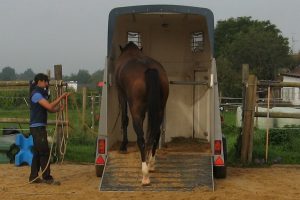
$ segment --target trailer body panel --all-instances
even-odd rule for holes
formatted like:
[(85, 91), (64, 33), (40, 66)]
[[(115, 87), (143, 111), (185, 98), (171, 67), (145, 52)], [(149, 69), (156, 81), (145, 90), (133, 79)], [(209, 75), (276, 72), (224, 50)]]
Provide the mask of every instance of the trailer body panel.
[[(147, 55), (154, 58), (162, 64), (166, 71), (170, 82), (170, 91), (165, 113), (165, 118), (162, 128), (161, 144), (167, 143), (178, 137), (193, 138), (210, 143), (210, 156), (212, 157), (214, 165), (225, 166), (224, 154), (223, 137), (221, 130), (221, 126), (216, 63), (214, 57), (214, 19), (213, 14), (209, 9), (185, 6), (167, 5), (146, 5), (142, 6), (135, 6), (116, 8), (111, 11), (109, 15), (108, 29), (107, 60), (104, 77), (105, 84), (103, 88), (101, 106), (101, 119), (99, 125), (99, 135), (98, 140), (105, 139), (106, 150), (102, 157), (106, 159), (107, 154), (114, 145), (122, 140), (121, 129), (121, 119), (116, 86), (114, 78), (115, 66), (115, 62), (120, 53), (120, 45), (124, 46), (128, 41), (132, 41), (143, 48), (142, 51)], [(136, 136), (132, 126), (131, 114), (129, 112), (128, 141), (136, 141)], [(96, 152), (96, 161), (100, 154)], [(145, 130), (148, 123), (144, 123)]]

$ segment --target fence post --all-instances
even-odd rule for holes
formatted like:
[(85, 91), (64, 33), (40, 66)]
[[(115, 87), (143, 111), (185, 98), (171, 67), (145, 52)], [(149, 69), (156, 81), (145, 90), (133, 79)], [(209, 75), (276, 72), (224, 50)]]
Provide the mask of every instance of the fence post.
[(243, 115), (244, 115), (243, 119), (242, 134), (242, 139), (241, 158), (241, 162), (245, 164), (246, 163), (250, 163), (252, 160), (253, 139), (254, 116), (255, 112), (256, 94), (257, 82), (257, 78), (253, 75), (249, 75), (249, 77), (246, 85), (245, 100), (245, 104), (244, 111)]
[(268, 155), (269, 139), (269, 132), (270, 118), (269, 114), (270, 116), (270, 96), (271, 90), (269, 85), (268, 89), (267, 104), (267, 112), (266, 127), (266, 140), (265, 155), (265, 161), (267, 164), (268, 160)]
[(248, 80), (249, 74), (249, 65), (247, 64), (243, 64), (242, 67), (242, 86), (243, 84), (242, 93), (242, 98), (243, 96), (242, 103), (242, 123), (241, 125), (243, 126), (244, 111), (245, 107), (245, 99), (246, 89), (246, 85)]
[(87, 87), (84, 86), (82, 89), (82, 126), (84, 129), (85, 125), (85, 121), (86, 111), (87, 91)]
[[(56, 140), (56, 145), (57, 143), (56, 150), (58, 159), (60, 159), (62, 157), (61, 150), (61, 146), (64, 150), (65, 147), (62, 147), (63, 130), (63, 126), (61, 125), (57, 125), (56, 130), (57, 135)], [(56, 81), (58, 81), (62, 80), (62, 65), (54, 65), (54, 77)], [(57, 95), (56, 99), (60, 95), (62, 91), (62, 88), (59, 84), (57, 87)], [(62, 113), (64, 111), (59, 111), (61, 112), (57, 113), (58, 117), (57, 121), (60, 117), (61, 116), (63, 116)]]
[(94, 118), (95, 120), (95, 116), (94, 112), (95, 114), (94, 109), (95, 100), (95, 96), (92, 92), (91, 94), (91, 112), (92, 120), (91, 118), (92, 123), (91, 128), (94, 129), (94, 125), (95, 123)]

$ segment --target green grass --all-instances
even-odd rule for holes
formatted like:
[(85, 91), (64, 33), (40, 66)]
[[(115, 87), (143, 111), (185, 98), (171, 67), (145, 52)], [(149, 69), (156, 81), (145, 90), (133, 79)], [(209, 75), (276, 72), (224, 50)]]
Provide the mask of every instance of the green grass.
[(236, 113), (234, 112), (223, 112), (222, 114), (224, 121), (222, 125), (222, 131), (226, 138), (227, 142), (228, 161), (227, 161), (229, 165), (234, 165), (240, 161), (238, 161), (239, 157), (238, 154), (237, 156), (236, 145), (237, 139), (241, 131), (241, 129), (236, 127)]
[(234, 126), (235, 128), (236, 124), (236, 113), (234, 112), (223, 112), (221, 113), (222, 115), (224, 120), (224, 124), (226, 124), (228, 126)]
[[(300, 127), (291, 127), (294, 129), (270, 129), (269, 140), (268, 160), (268, 164), (272, 164), (279, 160), (283, 164), (300, 164), (300, 133)], [(237, 151), (237, 139), (241, 132), (241, 128), (238, 128), (235, 126), (236, 114), (235, 112), (223, 112), (222, 115), (224, 118), (224, 123), (222, 126), (222, 130), (225, 135), (227, 139), (228, 159), (229, 165), (240, 165), (240, 155)], [(260, 160), (265, 159), (266, 135), (266, 130), (256, 129), (254, 130), (253, 149), (253, 155), (252, 153), (253, 160)]]
[(65, 158), (65, 160), (75, 162), (93, 163), (95, 159), (95, 155), (96, 145), (88, 144), (75, 144), (70, 142), (67, 146), (67, 152)]
[[(300, 164), (300, 150), (299, 146), (300, 144), (300, 140), (299, 129), (270, 129), (269, 138), (268, 162), (270, 165), (278, 160), (283, 164)], [(266, 150), (266, 131), (262, 130), (256, 129), (254, 135), (254, 139), (253, 146), (254, 144), (253, 153), (253, 159), (264, 159)]]

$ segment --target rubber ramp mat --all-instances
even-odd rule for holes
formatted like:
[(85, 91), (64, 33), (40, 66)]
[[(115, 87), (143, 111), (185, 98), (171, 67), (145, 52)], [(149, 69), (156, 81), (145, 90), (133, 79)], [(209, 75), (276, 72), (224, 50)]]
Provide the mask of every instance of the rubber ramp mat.
[(214, 190), (214, 184), (212, 174), (212, 169), (211, 156), (192, 153), (173, 152), (171, 153), (158, 153), (156, 157), (155, 172), (150, 173), (151, 186), (141, 186), (142, 175), (141, 168), (141, 164), (139, 152), (132, 152), (128, 154), (120, 154), (115, 152), (108, 155), (107, 163), (100, 184), (100, 191), (190, 191), (199, 186), (205, 186)]

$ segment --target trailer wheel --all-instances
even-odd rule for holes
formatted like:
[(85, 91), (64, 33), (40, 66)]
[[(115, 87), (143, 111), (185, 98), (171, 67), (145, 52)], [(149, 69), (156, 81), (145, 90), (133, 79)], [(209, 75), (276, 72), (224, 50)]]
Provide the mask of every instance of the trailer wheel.
[(102, 177), (103, 172), (104, 168), (104, 165), (95, 165), (96, 176), (98, 177)]
[(214, 177), (219, 179), (223, 179), (226, 178), (227, 172), (227, 146), (226, 139), (223, 135), (222, 140), (223, 145), (224, 161), (224, 166), (214, 166), (213, 169)]

